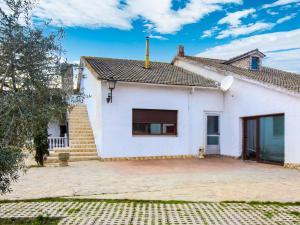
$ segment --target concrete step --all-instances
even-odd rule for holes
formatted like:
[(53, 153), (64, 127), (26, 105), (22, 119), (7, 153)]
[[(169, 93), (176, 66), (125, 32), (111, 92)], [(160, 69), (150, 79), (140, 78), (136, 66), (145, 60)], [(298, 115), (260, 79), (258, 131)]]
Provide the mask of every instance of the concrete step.
[(69, 130), (74, 130), (72, 129), (76, 130), (80, 130), (78, 129), (83, 130), (91, 130), (91, 128), (89, 124), (70, 124), (69, 126)]
[(75, 117), (71, 116), (73, 117), (68, 117), (69, 124), (71, 121), (71, 123), (76, 122), (76, 123), (79, 122), (89, 122), (89, 118), (86, 116), (77, 116)]
[(85, 120), (89, 118), (87, 115), (81, 114), (77, 114), (79, 115), (69, 115), (68, 119), (69, 118), (71, 120), (80, 120), (85, 119)]
[(93, 138), (93, 136), (94, 138), (93, 133), (70, 133), (69, 136), (71, 139), (76, 139), (81, 137), (82, 138)]
[(69, 141), (69, 145), (72, 146), (79, 144), (94, 144), (94, 141), (92, 140), (78, 140), (74, 141)]
[(97, 152), (96, 148), (88, 148), (84, 149), (82, 148), (78, 148), (76, 149), (62, 150), (58, 150), (52, 151), (56, 153), (67, 152), (71, 152), (69, 153), (74, 152)]
[(70, 149), (74, 149), (81, 148), (83, 149), (88, 148), (95, 148), (96, 150), (96, 145), (94, 144), (85, 144), (79, 143), (81, 144), (74, 144), (70, 145)]
[(78, 140), (80, 138), (84, 138), (82, 139), (87, 138), (94, 138), (92, 134), (74, 134), (76, 135), (72, 134), (74, 135), (70, 135), (71, 140), (76, 139)]
[[(68, 152), (70, 153), (70, 157), (86, 156), (97, 156), (97, 152), (96, 151), (93, 151), (89, 152)], [(61, 152), (53, 152), (52, 154), (51, 152), (49, 157), (58, 157), (58, 154)]]
[(89, 136), (89, 135), (93, 137), (93, 132), (91, 131), (85, 131), (81, 132), (70, 132), (69, 135), (70, 137), (74, 136), (72, 137), (77, 136)]
[[(70, 157), (69, 162), (85, 161), (93, 160), (97, 160), (101, 159), (97, 156), (73, 156), (75, 157)], [(59, 163), (59, 161), (57, 157), (48, 157), (46, 161), (46, 163)]]
[(70, 130), (70, 134), (75, 133), (93, 133), (91, 129), (83, 128), (79, 128), (75, 129), (73, 128), (71, 129)]
[(86, 111), (73, 111), (69, 113), (69, 116), (80, 115), (84, 115), (84, 116), (88, 115), (88, 112)]
[(91, 131), (73, 131), (71, 132), (70, 130), (69, 135), (69, 137), (74, 136), (86, 136), (90, 135), (93, 136), (93, 132)]
[(78, 136), (80, 137), (72, 138), (70, 135), (69, 140), (70, 144), (71, 142), (76, 141), (74, 142), (79, 141), (79, 142), (82, 141), (93, 141), (94, 143), (94, 137), (93, 136), (89, 137), (84, 137)]
[(89, 125), (89, 121), (88, 118), (81, 117), (79, 118), (69, 118), (68, 120), (70, 124), (75, 123), (81, 123), (79, 124), (84, 123), (88, 123)]
[(92, 137), (82, 137), (72, 138), (70, 135), (69, 140), (70, 144), (71, 142), (75, 142), (76, 144), (76, 142), (87, 141), (93, 141), (94, 144), (94, 138)]

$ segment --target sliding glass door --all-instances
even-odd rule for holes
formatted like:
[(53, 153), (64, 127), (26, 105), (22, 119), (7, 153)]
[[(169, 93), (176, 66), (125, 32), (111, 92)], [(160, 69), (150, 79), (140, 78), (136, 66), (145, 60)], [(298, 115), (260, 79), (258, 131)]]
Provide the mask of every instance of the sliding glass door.
[(244, 159), (253, 160), (264, 162), (284, 163), (284, 115), (271, 115), (269, 116), (260, 116), (245, 118), (244, 121)]
[(246, 137), (245, 155), (247, 159), (252, 160), (256, 160), (257, 158), (257, 120), (255, 119), (250, 119), (246, 120), (246, 131), (245, 133)]

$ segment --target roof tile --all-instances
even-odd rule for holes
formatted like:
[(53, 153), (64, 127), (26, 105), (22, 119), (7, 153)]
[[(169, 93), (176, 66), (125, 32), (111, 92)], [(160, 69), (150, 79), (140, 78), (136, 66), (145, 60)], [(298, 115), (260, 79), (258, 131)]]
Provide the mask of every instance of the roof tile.
[(300, 92), (300, 75), (295, 73), (288, 72), (272, 68), (262, 66), (260, 70), (258, 71), (249, 70), (230, 65), (225, 64), (225, 60), (207, 58), (190, 56), (185, 56), (186, 59), (191, 60), (198, 63), (216, 68), (224, 71), (228, 71), (236, 74), (262, 83), (269, 84), (294, 92)]
[(203, 77), (197, 74), (193, 73), (171, 64), (159, 62), (150, 62), (150, 69), (144, 69), (144, 61), (137, 60), (117, 59), (106, 58), (90, 57), (82, 57), (88, 64), (97, 74), (99, 79), (106, 80), (113, 78), (114, 80), (126, 82), (147, 83), (158, 84), (171, 85), (194, 86), (204, 87), (211, 88), (218, 88), (218, 83), (212, 80)]

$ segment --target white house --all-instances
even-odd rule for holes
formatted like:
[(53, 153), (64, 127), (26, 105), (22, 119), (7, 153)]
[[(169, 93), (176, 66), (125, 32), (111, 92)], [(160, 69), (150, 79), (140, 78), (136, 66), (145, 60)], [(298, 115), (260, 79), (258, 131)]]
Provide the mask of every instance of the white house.
[[(300, 75), (264, 67), (262, 59), (265, 55), (256, 49), (227, 61), (188, 56), (184, 55), (184, 48), (180, 47), (177, 55), (171, 63), (150, 62), (149, 66), (144, 61), (90, 57), (81, 57), (81, 64), (82, 68), (79, 78), (78, 87), (91, 97), (85, 99), (84, 105), (74, 115), (72, 123), (69, 127), (74, 129), (70, 134), (70, 145), (85, 139), (83, 135), (72, 136), (76, 131), (76, 123), (88, 124), (86, 130), (90, 129), (93, 142), (97, 156), (106, 159), (134, 158), (139, 157), (182, 157), (197, 156), (202, 149), (207, 155), (221, 155), (263, 162), (279, 163), (291, 167), (300, 167), (300, 149), (298, 145), (300, 138), (299, 126), (300, 122)], [(88, 122), (83, 122), (85, 113)], [(223, 85), (228, 85), (225, 91)]]

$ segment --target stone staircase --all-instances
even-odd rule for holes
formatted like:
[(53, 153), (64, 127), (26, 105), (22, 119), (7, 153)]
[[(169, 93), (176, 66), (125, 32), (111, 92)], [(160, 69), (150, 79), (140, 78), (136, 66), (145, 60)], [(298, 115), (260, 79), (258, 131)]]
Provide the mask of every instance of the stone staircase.
[(96, 145), (95, 145), (93, 133), (89, 122), (87, 110), (85, 105), (76, 105), (71, 111), (68, 116), (69, 136), (69, 147), (63, 148), (56, 148), (50, 152), (50, 156), (47, 159), (46, 163), (55, 163), (59, 162), (58, 159), (58, 154), (62, 152), (70, 152), (70, 162), (80, 161), (93, 160), (100, 159), (97, 155)]

